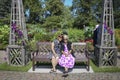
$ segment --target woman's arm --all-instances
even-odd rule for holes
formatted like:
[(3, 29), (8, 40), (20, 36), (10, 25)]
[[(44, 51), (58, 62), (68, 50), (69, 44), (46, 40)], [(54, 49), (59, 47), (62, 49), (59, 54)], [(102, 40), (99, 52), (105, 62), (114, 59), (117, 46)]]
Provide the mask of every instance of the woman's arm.
[(71, 42), (67, 43), (69, 44), (68, 47), (69, 47), (69, 51), (68, 54), (71, 54), (73, 49), (73, 46)]
[(56, 58), (57, 56), (57, 55), (54, 49), (54, 42), (52, 42), (51, 48), (53, 53)]

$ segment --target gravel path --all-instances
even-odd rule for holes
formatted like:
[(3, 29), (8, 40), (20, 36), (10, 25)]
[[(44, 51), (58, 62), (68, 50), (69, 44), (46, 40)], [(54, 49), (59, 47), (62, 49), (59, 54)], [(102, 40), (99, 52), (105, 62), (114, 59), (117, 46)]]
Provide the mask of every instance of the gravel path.
[(89, 73), (75, 74), (70, 74), (66, 77), (63, 77), (62, 74), (56, 74), (50, 73), (52, 74), (48, 73), (44, 74), (46, 73), (32, 73), (22, 72), (18, 72), (4, 71), (0, 71), (0, 80), (120, 80), (120, 73)]

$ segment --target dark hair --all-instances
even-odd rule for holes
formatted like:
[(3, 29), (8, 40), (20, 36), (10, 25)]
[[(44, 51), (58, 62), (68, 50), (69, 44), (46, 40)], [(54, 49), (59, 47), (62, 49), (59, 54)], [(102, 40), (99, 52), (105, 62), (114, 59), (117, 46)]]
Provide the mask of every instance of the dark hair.
[(62, 35), (68, 35), (68, 34), (65, 30), (64, 32), (63, 30)]
[(58, 35), (58, 37), (63, 38), (63, 36), (62, 35)]

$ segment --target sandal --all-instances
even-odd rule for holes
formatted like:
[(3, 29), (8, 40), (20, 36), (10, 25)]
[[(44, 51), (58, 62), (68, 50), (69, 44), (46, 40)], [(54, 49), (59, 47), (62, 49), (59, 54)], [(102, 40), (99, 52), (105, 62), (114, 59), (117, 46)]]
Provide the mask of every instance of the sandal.
[(63, 77), (67, 77), (68, 75), (68, 71), (64, 71), (63, 73)]
[(56, 70), (51, 69), (50, 72), (51, 73), (56, 73)]

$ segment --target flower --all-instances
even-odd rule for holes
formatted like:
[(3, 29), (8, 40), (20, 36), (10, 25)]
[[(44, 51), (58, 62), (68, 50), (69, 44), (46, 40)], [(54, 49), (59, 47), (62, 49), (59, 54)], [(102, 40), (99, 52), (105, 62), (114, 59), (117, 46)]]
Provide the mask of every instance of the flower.
[(107, 26), (105, 22), (104, 23), (104, 27), (106, 31), (107, 29), (107, 32), (111, 35), (113, 35), (113, 32), (111, 28)]

